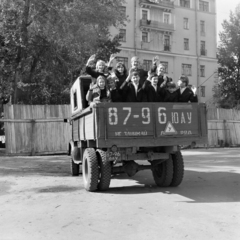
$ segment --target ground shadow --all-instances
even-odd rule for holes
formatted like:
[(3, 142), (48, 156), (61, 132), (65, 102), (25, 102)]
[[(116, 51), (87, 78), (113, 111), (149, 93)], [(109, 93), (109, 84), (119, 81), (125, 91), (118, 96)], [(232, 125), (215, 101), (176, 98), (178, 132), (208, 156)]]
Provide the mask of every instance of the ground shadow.
[(54, 193), (67, 192), (71, 192), (78, 191), (84, 188), (82, 187), (72, 187), (63, 185), (59, 185), (59, 186), (48, 187), (46, 188), (37, 189), (35, 190), (39, 193)]
[(132, 179), (133, 185), (129, 186), (124, 186), (112, 187), (105, 193), (114, 194), (136, 194), (155, 193), (160, 192), (164, 194), (177, 194), (187, 198), (182, 201), (192, 203), (197, 203), (204, 202), (202, 203), (225, 202), (240, 202), (240, 174), (232, 172), (204, 172), (188, 170), (185, 170), (185, 175), (183, 181), (180, 186), (176, 187), (159, 188), (155, 184), (152, 176), (151, 171), (140, 172), (136, 174), (133, 178), (129, 178), (126, 174), (118, 175), (115, 176), (114, 179), (122, 180), (125, 179)]
[(18, 176), (45, 176), (60, 177), (64, 177), (71, 176), (70, 169), (70, 160), (69, 156), (65, 155), (67, 156), (55, 156), (23, 157), (4, 157), (0, 159), (0, 176), (11, 176), (9, 175)]

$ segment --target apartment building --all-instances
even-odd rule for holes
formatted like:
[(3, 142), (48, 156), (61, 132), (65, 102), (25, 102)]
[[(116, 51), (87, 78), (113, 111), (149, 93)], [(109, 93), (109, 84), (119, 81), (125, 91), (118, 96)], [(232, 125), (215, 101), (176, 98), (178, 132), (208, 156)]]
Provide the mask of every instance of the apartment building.
[(198, 91), (199, 101), (203, 102), (210, 103), (212, 98), (212, 90), (217, 69), (216, 48), (217, 44), (216, 19), (216, 0), (126, 0), (126, 4), (122, 9), (123, 13), (127, 15), (130, 21), (124, 26), (120, 26), (119, 29), (111, 28), (112, 35), (120, 34), (121, 46), (121, 52), (118, 54), (117, 61), (123, 61), (130, 68), (130, 61), (132, 56), (138, 56), (144, 69), (149, 69), (154, 56), (158, 55), (161, 62), (164, 64), (166, 73), (176, 82), (182, 74), (189, 76), (190, 84), (198, 87)]

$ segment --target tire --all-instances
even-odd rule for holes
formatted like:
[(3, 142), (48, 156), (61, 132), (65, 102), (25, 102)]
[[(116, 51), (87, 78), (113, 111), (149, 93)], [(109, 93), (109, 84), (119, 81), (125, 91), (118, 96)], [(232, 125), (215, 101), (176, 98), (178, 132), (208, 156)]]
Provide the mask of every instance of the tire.
[(170, 186), (171, 182), (172, 182), (173, 174), (173, 163), (171, 155), (170, 154), (170, 158), (162, 163), (159, 164), (152, 167), (152, 172), (154, 180), (157, 186), (162, 187), (166, 187)]
[(82, 171), (83, 177), (84, 188), (88, 191), (93, 192), (91, 191), (96, 191), (98, 186), (99, 171), (98, 166), (98, 162), (95, 149), (91, 148), (86, 148), (83, 155)]
[(79, 176), (79, 164), (74, 163), (73, 159), (71, 157), (70, 162), (71, 160), (70, 164), (71, 162), (70, 169), (71, 167), (70, 171), (71, 169), (71, 175), (74, 176)]
[(173, 163), (173, 178), (171, 183), (170, 186), (175, 187), (179, 186), (181, 183), (183, 179), (184, 175), (184, 163), (183, 158), (181, 152), (182, 151), (179, 151), (172, 155)]
[(98, 188), (101, 192), (102, 191), (109, 189), (109, 187), (111, 179), (111, 162), (107, 161), (106, 158), (106, 154), (105, 152), (101, 150), (97, 150), (97, 155), (99, 167), (99, 179)]

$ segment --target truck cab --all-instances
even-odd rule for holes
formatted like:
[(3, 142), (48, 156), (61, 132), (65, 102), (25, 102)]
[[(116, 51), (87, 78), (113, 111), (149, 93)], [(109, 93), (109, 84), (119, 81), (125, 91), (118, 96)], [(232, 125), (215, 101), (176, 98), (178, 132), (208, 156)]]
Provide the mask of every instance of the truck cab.
[(84, 186), (87, 191), (107, 190), (110, 186), (111, 176), (114, 174), (125, 173), (130, 177), (134, 176), (139, 170), (151, 170), (156, 185), (160, 187), (175, 187), (181, 184), (184, 174), (184, 162), (179, 145), (203, 144), (207, 143), (207, 131), (206, 108), (205, 104), (201, 103), (164, 103), (160, 102), (154, 103), (150, 102), (132, 103), (128, 102), (116, 103), (100, 103), (94, 106), (90, 107), (85, 97), (91, 82), (91, 77), (87, 76), (80, 76), (75, 82), (71, 89), (71, 110), (72, 138), (69, 144), (69, 154), (71, 157), (71, 167), (73, 176), (79, 175), (80, 169), (82, 170)]

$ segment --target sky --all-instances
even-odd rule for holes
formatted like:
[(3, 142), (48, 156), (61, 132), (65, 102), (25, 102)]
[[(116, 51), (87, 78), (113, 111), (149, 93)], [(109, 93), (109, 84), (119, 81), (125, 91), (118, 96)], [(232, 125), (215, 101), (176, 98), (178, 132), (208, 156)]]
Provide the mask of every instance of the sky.
[[(217, 6), (217, 33), (218, 35), (219, 31), (222, 31), (222, 27), (221, 25), (225, 19), (228, 20), (229, 20), (229, 15), (231, 10), (232, 11), (234, 12), (236, 7), (240, 2), (240, 0), (216, 0)], [(219, 41), (219, 37), (217, 35), (217, 41)]]

